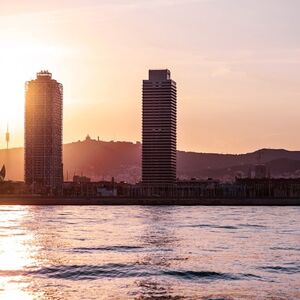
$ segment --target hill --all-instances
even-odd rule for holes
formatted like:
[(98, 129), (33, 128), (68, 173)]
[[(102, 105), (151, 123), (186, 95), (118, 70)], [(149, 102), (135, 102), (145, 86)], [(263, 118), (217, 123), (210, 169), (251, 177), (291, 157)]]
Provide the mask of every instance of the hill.
[[(109, 142), (86, 139), (88, 140), (65, 144), (64, 147), (64, 174), (65, 178), (70, 180), (74, 174), (83, 174), (90, 177), (94, 180), (109, 179), (114, 176), (117, 181), (135, 182), (139, 180), (141, 175), (140, 165), (141, 165), (141, 143), (119, 142)], [(177, 170), (178, 177), (187, 179), (192, 177), (201, 178), (214, 177), (212, 178), (229, 179), (233, 178), (238, 173), (247, 174), (249, 169), (259, 162), (267, 165), (273, 175), (278, 177), (283, 176), (296, 176), (300, 175), (300, 151), (289, 151), (282, 149), (262, 149), (251, 153), (241, 154), (221, 154), (178, 151)], [(23, 180), (24, 153), (23, 148), (15, 148), (7, 150), (0, 150), (0, 164), (5, 162), (7, 169), (7, 178), (14, 180)]]

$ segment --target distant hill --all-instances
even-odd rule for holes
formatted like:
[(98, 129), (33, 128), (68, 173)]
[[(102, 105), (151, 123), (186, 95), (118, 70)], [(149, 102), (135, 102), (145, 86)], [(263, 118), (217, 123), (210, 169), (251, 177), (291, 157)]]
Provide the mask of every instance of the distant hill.
[[(265, 163), (267, 170), (270, 170), (272, 177), (300, 177), (300, 160), (295, 160), (284, 158), (272, 160)], [(239, 175), (248, 176), (250, 170), (254, 171), (255, 164), (248, 163), (250, 164), (243, 164), (231, 166), (225, 168), (215, 169), (211, 169), (201, 170), (202, 177), (206, 178), (210, 177), (217, 178), (225, 180), (230, 180), (234, 178)]]
[(221, 154), (199, 153), (178, 151), (178, 175), (188, 178), (193, 177), (204, 178), (209, 177), (225, 179), (230, 179), (235, 177), (239, 173), (247, 175), (250, 169), (253, 169), (256, 164), (261, 163), (266, 164), (267, 168), (271, 171), (272, 176), (280, 177), (283, 176), (298, 176), (300, 169), (300, 151), (289, 151), (282, 149), (262, 149), (254, 152), (243, 154)]
[[(64, 145), (64, 176), (70, 180), (74, 174), (83, 174), (90, 177), (94, 180), (109, 179), (114, 176), (117, 181), (135, 182), (139, 180), (141, 175), (141, 144), (137, 143), (123, 142), (106, 142), (89, 139), (84, 141), (80, 141)], [(273, 175), (277, 177), (284, 176), (300, 176), (300, 151), (289, 151), (282, 149), (262, 149), (257, 151), (250, 153), (236, 155), (232, 154), (219, 154), (178, 151), (177, 170), (178, 177), (187, 179), (192, 177), (201, 178), (214, 177), (212, 178), (230, 179), (235, 177), (237, 173), (247, 174), (249, 169), (259, 162), (267, 165)], [(14, 180), (23, 180), (23, 172), (24, 164), (23, 153), (23, 148), (16, 148), (7, 150), (0, 150), (0, 165), (5, 162), (7, 169), (7, 178)]]

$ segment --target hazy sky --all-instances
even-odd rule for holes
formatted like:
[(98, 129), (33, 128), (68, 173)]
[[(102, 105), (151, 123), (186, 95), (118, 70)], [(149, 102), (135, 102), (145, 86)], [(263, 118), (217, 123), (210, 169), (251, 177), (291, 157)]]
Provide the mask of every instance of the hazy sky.
[(4, 139), (7, 121), (11, 130), (11, 146), (23, 146), (24, 82), (34, 78), (37, 71), (47, 69), (53, 73), (54, 78), (64, 84), (64, 143), (84, 138), (88, 133), (95, 138), (99, 136), (101, 140), (141, 140), (141, 91), (142, 79), (146, 79), (148, 68), (169, 68), (178, 86), (178, 149), (205, 152), (241, 153), (264, 147), (296, 149), (300, 150), (300, 0), (89, 0), (0, 0), (0, 148), (5, 147)]

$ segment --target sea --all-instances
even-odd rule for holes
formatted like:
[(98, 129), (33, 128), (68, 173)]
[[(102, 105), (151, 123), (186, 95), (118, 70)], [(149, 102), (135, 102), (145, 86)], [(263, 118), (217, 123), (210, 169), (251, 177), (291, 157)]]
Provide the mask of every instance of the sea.
[(55, 300), (70, 299), (213, 299), (300, 299), (300, 207), (254, 207), (158, 206), (0, 206), (0, 299), (24, 300), (31, 299)]

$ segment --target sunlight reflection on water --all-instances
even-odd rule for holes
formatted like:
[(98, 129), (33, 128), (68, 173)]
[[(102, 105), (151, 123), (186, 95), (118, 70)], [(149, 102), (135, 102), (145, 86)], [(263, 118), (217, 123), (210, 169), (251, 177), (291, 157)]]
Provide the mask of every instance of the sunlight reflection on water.
[(34, 264), (34, 261), (31, 257), (32, 249), (26, 246), (26, 242), (32, 238), (32, 233), (27, 231), (22, 225), (23, 220), (27, 217), (28, 211), (25, 207), (6, 207), (2, 210), (1, 208), (0, 221), (0, 290), (1, 298), (6, 299), (32, 299), (32, 295), (28, 292), (26, 292), (26, 287), (28, 287), (28, 283), (24, 279), (22, 275), (22, 271), (26, 267)]
[(299, 208), (293, 207), (178, 207), (174, 206), (156, 207), (72, 207), (54, 206), (43, 207), (1, 206), (0, 211), (0, 299), (40, 299), (44, 300), (71, 299), (170, 299), (242, 299), (264, 298), (270, 296), (275, 299), (300, 298), (300, 281)]

